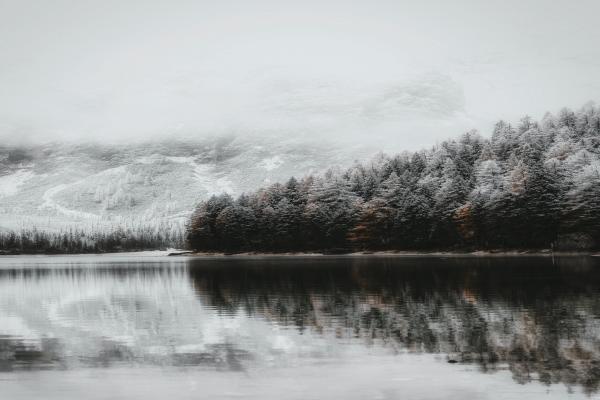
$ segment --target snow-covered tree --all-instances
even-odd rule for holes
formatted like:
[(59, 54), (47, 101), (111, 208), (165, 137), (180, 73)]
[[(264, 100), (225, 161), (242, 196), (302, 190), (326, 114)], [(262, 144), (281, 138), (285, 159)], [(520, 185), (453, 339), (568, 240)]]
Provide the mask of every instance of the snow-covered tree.
[[(526, 116), (513, 127), (502, 120), (496, 124), (489, 140), (472, 131), (455, 140), (445, 141), (428, 150), (388, 157), (381, 154), (369, 163), (357, 163), (345, 171), (331, 170), (320, 176), (309, 176), (299, 181), (292, 178), (285, 184), (275, 184), (234, 200), (224, 196), (201, 202), (192, 218), (188, 232), (192, 247), (199, 249), (241, 250), (249, 246), (254, 249), (280, 251), (291, 250), (450, 248), (541, 247), (561, 246), (566, 236), (585, 235), (592, 247), (600, 247), (600, 177), (600, 107), (588, 104), (576, 112), (563, 108), (557, 116), (548, 113), (539, 123)], [(217, 216), (226, 208), (219, 221), (219, 229), (214, 228)]]

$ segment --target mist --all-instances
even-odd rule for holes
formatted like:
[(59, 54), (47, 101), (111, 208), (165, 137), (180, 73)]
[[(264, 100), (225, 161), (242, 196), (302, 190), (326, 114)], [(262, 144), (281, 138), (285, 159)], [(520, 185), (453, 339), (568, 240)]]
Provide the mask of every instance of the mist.
[(482, 4), (476, 1), (443, 2), (429, 1), (327, 2), (225, 1), (221, 2), (163, 1), (0, 1), (0, 140), (4, 143), (63, 141), (93, 141), (108, 142), (231, 134), (249, 136), (266, 134), (284, 138), (328, 139), (341, 143), (381, 143), (382, 149), (417, 149), (474, 128), (487, 135), (496, 119), (516, 120), (526, 112), (535, 118), (566, 105), (577, 108), (600, 94), (600, 29), (596, 20), (600, 7), (597, 1), (508, 1)]

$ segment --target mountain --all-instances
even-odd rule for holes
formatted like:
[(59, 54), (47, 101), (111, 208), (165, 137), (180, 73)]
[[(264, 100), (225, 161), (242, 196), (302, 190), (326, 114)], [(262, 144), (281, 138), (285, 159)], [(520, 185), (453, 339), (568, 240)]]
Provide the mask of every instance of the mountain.
[(0, 231), (35, 229), (46, 231), (57, 231), (76, 228), (86, 230), (110, 230), (122, 226), (167, 226), (175, 229), (184, 225), (197, 202), (216, 194), (227, 193), (237, 195), (269, 183), (318, 172), (332, 165), (347, 165), (357, 159), (369, 157), (375, 152), (364, 147), (341, 148), (326, 143), (310, 144), (300, 138), (262, 137), (243, 137), (234, 135), (196, 139), (175, 139), (124, 144), (70, 143), (54, 143), (13, 147), (0, 147)]

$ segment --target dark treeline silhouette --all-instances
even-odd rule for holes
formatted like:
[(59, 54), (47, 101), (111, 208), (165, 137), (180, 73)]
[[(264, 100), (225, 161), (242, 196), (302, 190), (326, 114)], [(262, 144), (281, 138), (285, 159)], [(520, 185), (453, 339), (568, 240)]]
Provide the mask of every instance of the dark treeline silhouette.
[(105, 231), (100, 230), (88, 232), (84, 230), (73, 230), (52, 232), (33, 229), (16, 232), (0, 232), (0, 254), (59, 254), (94, 253), (152, 250), (172, 248), (181, 248), (184, 244), (184, 233), (180, 230), (158, 230), (153, 227), (140, 227), (136, 228), (121, 228)]
[(485, 249), (552, 248), (577, 250), (598, 248), (600, 235), (600, 108), (590, 104), (575, 112), (564, 108), (558, 115), (547, 114), (539, 123), (526, 116), (515, 127), (503, 121), (497, 123), (490, 138), (484, 138), (473, 131), (424, 151), (404, 153), (391, 157), (380, 155), (368, 164), (357, 164), (344, 171), (330, 170), (323, 175), (306, 177), (300, 180), (292, 178), (285, 184), (277, 184), (234, 198), (228, 195), (214, 196), (198, 205), (189, 223), (187, 235), (189, 246), (195, 250), (235, 252), (250, 251), (328, 251), (442, 249)]

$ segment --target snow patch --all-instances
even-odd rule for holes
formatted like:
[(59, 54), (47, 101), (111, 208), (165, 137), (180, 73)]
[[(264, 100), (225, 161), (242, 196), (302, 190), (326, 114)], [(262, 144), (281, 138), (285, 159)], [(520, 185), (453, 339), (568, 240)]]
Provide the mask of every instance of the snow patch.
[(152, 164), (157, 161), (157, 157), (153, 156), (148, 156), (144, 157), (140, 157), (135, 159), (134, 162), (140, 164), (148, 165)]
[(233, 194), (235, 191), (233, 187), (233, 182), (229, 179), (225, 177), (218, 178), (214, 177), (214, 172), (210, 171), (215, 167), (205, 164), (198, 164), (193, 161), (192, 166), (194, 170), (194, 179), (199, 182), (206, 191), (208, 196), (221, 194), (224, 193)]
[(258, 165), (268, 171), (271, 171), (276, 169), (280, 167), (284, 162), (280, 156), (272, 156), (274, 157), (267, 158), (262, 160)]
[(174, 163), (183, 164), (190, 164), (190, 165), (194, 163), (194, 157), (170, 156), (165, 156), (158, 154), (153, 154), (153, 155), (135, 158), (136, 163), (148, 165), (160, 162), (166, 160)]
[(38, 207), (38, 209), (53, 209), (66, 216), (67, 216), (79, 219), (98, 219), (101, 217), (96, 214), (67, 208), (59, 204), (54, 198), (55, 195), (71, 186), (77, 185), (84, 182), (88, 181), (94, 177), (97, 177), (107, 175), (116, 175), (121, 174), (126, 171), (126, 166), (118, 166), (120, 167), (111, 168), (100, 172), (94, 175), (89, 176), (76, 182), (68, 184), (60, 184), (49, 189), (42, 195), (43, 204)]
[(49, 189), (43, 194), (42, 198), (45, 202), (38, 209), (43, 209), (47, 208), (54, 209), (60, 213), (70, 217), (85, 219), (96, 219), (100, 217), (98, 215), (82, 211), (69, 209), (59, 204), (55, 201), (53, 197), (60, 192), (67, 188), (69, 185), (64, 184), (60, 184)]
[(135, 160), (139, 163), (150, 164), (162, 160), (167, 160), (173, 163), (189, 165), (192, 169), (192, 177), (199, 183), (209, 196), (224, 193), (233, 194), (235, 191), (233, 187), (233, 182), (229, 179), (225, 177), (215, 178), (215, 165), (204, 164), (200, 164), (196, 162), (195, 158), (190, 156), (186, 157), (180, 156), (166, 156), (155, 155), (148, 157), (142, 157)]
[(34, 176), (33, 172), (29, 170), (19, 170), (13, 174), (2, 176), (0, 178), (0, 198), (14, 195), (18, 193), (20, 188), (23, 184)]
[(174, 163), (187, 164), (195, 164), (195, 162), (194, 157), (189, 157), (173, 156), (169, 156), (164, 158)]

